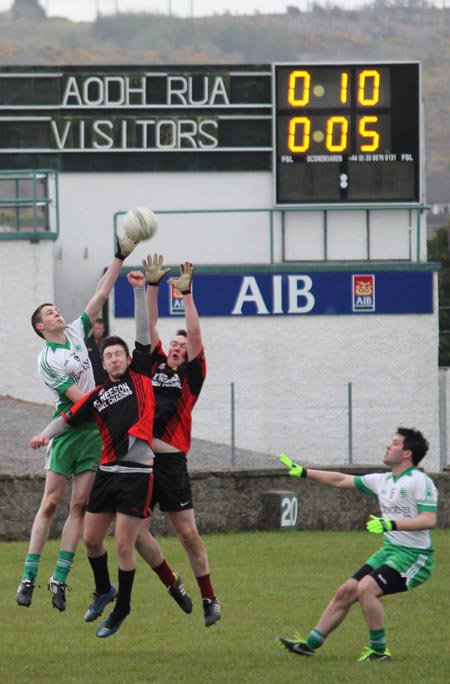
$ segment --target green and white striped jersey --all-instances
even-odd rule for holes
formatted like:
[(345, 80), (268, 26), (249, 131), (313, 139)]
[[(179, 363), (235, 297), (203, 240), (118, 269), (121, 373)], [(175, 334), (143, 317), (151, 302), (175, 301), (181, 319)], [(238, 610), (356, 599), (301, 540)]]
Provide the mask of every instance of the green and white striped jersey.
[(95, 385), (93, 372), (85, 342), (92, 326), (89, 318), (84, 311), (81, 316), (65, 327), (66, 344), (60, 344), (47, 341), (44, 348), (38, 357), (38, 371), (45, 383), (51, 390), (55, 404), (55, 410), (54, 417), (69, 409), (73, 403), (63, 394), (69, 387), (76, 385), (84, 395), (94, 389)]
[[(392, 520), (401, 520), (412, 518), (425, 511), (436, 512), (437, 508), (438, 494), (437, 489), (429, 476), (415, 467), (411, 467), (398, 476), (388, 473), (374, 473), (355, 477), (355, 484), (358, 489), (378, 499), (382, 517)], [(394, 545), (411, 548), (432, 549), (431, 533), (428, 529), (418, 531), (395, 531), (384, 533), (385, 539)]]

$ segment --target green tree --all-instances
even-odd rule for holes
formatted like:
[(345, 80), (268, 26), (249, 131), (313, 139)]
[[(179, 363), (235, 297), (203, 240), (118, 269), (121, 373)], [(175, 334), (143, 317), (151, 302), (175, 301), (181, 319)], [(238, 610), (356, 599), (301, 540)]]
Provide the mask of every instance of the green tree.
[(429, 261), (437, 262), (441, 262), (441, 269), (438, 275), (439, 289), (439, 366), (450, 366), (450, 221), (449, 224), (439, 227), (432, 238), (428, 240), (428, 255)]

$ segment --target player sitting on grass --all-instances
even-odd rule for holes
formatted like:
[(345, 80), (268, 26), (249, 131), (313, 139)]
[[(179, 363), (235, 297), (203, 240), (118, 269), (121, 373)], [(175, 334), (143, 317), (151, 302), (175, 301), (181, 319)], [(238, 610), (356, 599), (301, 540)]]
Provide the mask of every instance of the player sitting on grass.
[(283, 647), (298, 655), (311, 656), (323, 645), (326, 639), (343, 621), (354, 603), (359, 602), (369, 630), (370, 646), (365, 649), (357, 662), (391, 659), (391, 654), (386, 645), (383, 607), (380, 599), (389, 594), (408, 591), (422, 584), (431, 576), (435, 563), (430, 530), (436, 526), (437, 490), (431, 479), (416, 467), (428, 451), (428, 443), (421, 432), (414, 429), (398, 428), (397, 433), (386, 449), (384, 462), (392, 472), (367, 474), (361, 477), (335, 472), (307, 469), (294, 463), (283, 453), (279, 458), (289, 469), (289, 475), (296, 477), (306, 477), (323, 484), (341, 488), (355, 488), (378, 499), (382, 517), (371, 516), (366, 526), (369, 532), (384, 535), (384, 546), (372, 555), (359, 570), (339, 588), (306, 639), (296, 632), (293, 639), (278, 637)]

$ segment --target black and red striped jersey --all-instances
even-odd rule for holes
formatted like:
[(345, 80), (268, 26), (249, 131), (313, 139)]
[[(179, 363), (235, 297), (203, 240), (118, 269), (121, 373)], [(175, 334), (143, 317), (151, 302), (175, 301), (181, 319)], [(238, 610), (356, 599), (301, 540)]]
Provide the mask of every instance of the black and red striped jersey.
[(148, 361), (148, 355), (134, 350), (131, 365), (123, 377), (117, 381), (109, 381), (99, 386), (76, 403), (63, 416), (68, 424), (76, 426), (94, 419), (98, 426), (103, 443), (101, 458), (101, 464), (110, 464), (125, 457), (129, 449), (129, 440), (128, 435), (147, 441), (151, 448), (152, 443), (153, 425), (155, 406), (155, 400)]
[(163, 350), (161, 340), (151, 354), (153, 388), (155, 396), (154, 436), (171, 445), (186, 454), (190, 450), (192, 426), (192, 411), (197, 401), (206, 376), (206, 361), (203, 347), (194, 359), (184, 362), (176, 368), (170, 368), (167, 364), (167, 356)]

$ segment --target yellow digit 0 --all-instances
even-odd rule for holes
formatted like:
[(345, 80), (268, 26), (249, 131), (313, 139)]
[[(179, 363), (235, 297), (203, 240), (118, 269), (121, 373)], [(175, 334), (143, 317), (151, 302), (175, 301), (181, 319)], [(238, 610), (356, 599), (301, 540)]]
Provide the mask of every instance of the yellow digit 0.
[[(301, 153), (309, 150), (310, 142), (311, 122), (309, 118), (305, 117), (294, 117), (289, 120), (288, 135), (288, 149), (293, 153)], [(302, 139), (299, 145), (296, 140), (298, 128), (302, 126)]]
[[(380, 72), (376, 70), (364, 70), (359, 73), (358, 80), (358, 104), (365, 106), (373, 106), (378, 104), (380, 95)], [(372, 92), (370, 96), (366, 96), (366, 85), (367, 87), (371, 80), (371, 88)]]
[[(342, 152), (347, 148), (348, 138), (348, 131), (349, 125), (348, 118), (344, 116), (332, 116), (327, 121), (326, 128), (325, 147), (330, 152)], [(333, 139), (336, 131), (340, 132), (340, 138), (338, 142), (334, 143)]]
[[(310, 91), (311, 77), (309, 72), (304, 70), (296, 70), (291, 72), (290, 71), (288, 85), (288, 101), (290, 105), (295, 107), (308, 105), (310, 96)], [(296, 98), (297, 82), (297, 81), (303, 80), (302, 89), (302, 93), (300, 98)]]

